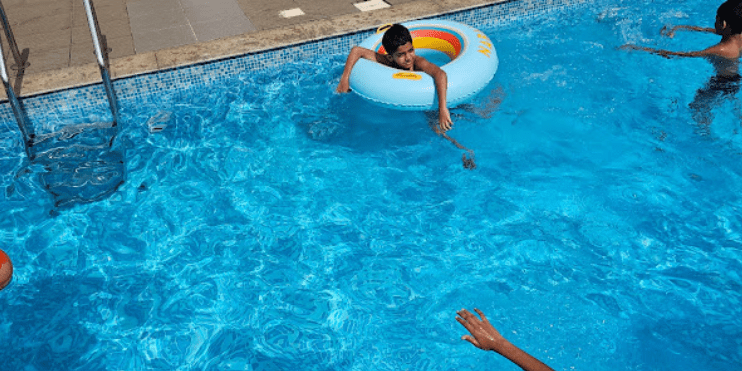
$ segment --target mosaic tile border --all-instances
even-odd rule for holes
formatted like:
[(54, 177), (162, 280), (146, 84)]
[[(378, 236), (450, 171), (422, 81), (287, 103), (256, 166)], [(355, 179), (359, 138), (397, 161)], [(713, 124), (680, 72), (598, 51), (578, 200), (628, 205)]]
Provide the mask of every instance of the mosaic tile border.
[[(114, 81), (114, 87), (121, 107), (151, 103), (160, 100), (165, 93), (195, 89), (220, 83), (246, 72), (276, 67), (286, 63), (315, 58), (320, 54), (346, 54), (352, 46), (358, 44), (374, 31), (368, 30), (354, 33), (218, 61), (192, 65), (125, 78)], [(58, 131), (61, 126), (85, 122), (112, 121), (102, 83), (86, 86), (24, 98), (23, 103), (27, 116), (37, 133)], [(602, 0), (509, 0), (461, 11), (427, 18), (453, 20), (483, 28), (531, 18), (553, 11), (581, 5), (598, 3)], [(0, 132), (8, 130), (18, 131), (11, 108), (7, 102), (0, 106)]]

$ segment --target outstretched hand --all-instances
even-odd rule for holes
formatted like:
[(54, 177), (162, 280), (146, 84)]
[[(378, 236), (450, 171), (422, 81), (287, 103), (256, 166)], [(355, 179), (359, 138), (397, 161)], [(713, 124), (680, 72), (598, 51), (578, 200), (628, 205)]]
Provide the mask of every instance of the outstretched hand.
[(457, 312), (456, 320), (464, 326), (469, 331), (471, 335), (465, 335), (461, 338), (469, 342), (478, 348), (485, 350), (493, 350), (511, 361), (525, 371), (555, 371), (551, 368), (542, 362), (519, 348), (515, 346), (502, 336), (490, 323), (483, 313), (479, 310), (475, 308), (475, 312), (481, 317), (481, 320), (467, 310), (463, 309)]
[(672, 38), (674, 38), (676, 30), (680, 27), (677, 26), (673, 27), (668, 27), (670, 26), (666, 25), (660, 30), (660, 34), (667, 37)]
[(340, 93), (346, 93), (350, 91), (349, 82), (349, 80), (345, 78), (341, 78), (341, 79), (336, 89), (337, 92)]
[(642, 47), (632, 44), (624, 44), (617, 49), (622, 50), (642, 50)]
[(444, 133), (452, 128), (453, 124), (449, 111), (447, 107), (442, 107), (439, 111), (439, 123), (438, 134)]
[(501, 334), (492, 326), (484, 314), (480, 310), (475, 308), (474, 310), (481, 318), (481, 320), (476, 316), (467, 310), (463, 309), (457, 312), (456, 320), (461, 324), (469, 331), (471, 335), (464, 335), (461, 339), (468, 341), (478, 348), (485, 350), (491, 350), (496, 351), (505, 340)]
[(639, 46), (632, 44), (624, 44), (617, 49), (622, 50), (634, 50), (643, 51), (655, 54), (663, 57), (671, 60), (671, 55), (669, 51), (659, 49), (655, 49), (646, 47)]

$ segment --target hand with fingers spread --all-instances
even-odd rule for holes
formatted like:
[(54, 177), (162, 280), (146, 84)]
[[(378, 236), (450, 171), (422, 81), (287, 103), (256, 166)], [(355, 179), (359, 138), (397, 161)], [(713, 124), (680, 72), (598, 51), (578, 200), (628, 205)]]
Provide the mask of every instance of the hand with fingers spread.
[(458, 316), (456, 317), (457, 321), (463, 325), (472, 335), (465, 335), (461, 338), (468, 341), (478, 348), (485, 350), (490, 350), (497, 351), (499, 345), (507, 341), (489, 322), (485, 315), (480, 310), (475, 308), (474, 310), (480, 315), (482, 319), (481, 321), (473, 314), (467, 310), (463, 309), (457, 312)]
[(526, 371), (554, 371), (554, 370), (529, 354), (512, 344), (499, 333), (490, 323), (486, 317), (480, 310), (475, 308), (474, 310), (481, 318), (481, 320), (475, 315), (465, 309), (458, 311), (456, 319), (461, 324), (469, 331), (471, 335), (465, 335), (461, 338), (468, 341), (478, 348), (485, 350), (492, 350), (502, 355)]

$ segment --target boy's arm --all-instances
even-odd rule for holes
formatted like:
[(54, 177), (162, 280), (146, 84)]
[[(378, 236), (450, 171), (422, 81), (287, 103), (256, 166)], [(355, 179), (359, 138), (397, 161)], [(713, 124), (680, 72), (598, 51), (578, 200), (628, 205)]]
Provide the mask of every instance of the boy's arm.
[(420, 70), (431, 76), (434, 80), (438, 97), (439, 117), (439, 131), (444, 132), (450, 130), (453, 125), (447, 105), (447, 74), (436, 65), (426, 60), (425, 58), (419, 56), (415, 58), (415, 69)]
[(461, 338), (468, 341), (478, 348), (485, 350), (492, 350), (500, 354), (526, 371), (554, 371), (553, 369), (521, 349), (512, 344), (499, 333), (490, 323), (483, 313), (479, 310), (475, 308), (476, 313), (481, 317), (481, 320), (465, 309), (458, 311), (456, 320), (464, 326), (472, 335), (465, 335)]
[(378, 61), (377, 53), (369, 49), (357, 46), (354, 46), (351, 50), (347, 58), (342, 76), (336, 90), (340, 93), (344, 93), (349, 91), (349, 79), (352, 69), (359, 59), (363, 58), (368, 59), (374, 61)]
[(669, 58), (674, 56), (681, 57), (706, 57), (714, 55), (717, 56), (730, 59), (734, 59), (739, 57), (739, 51), (736, 51), (721, 44), (717, 44), (701, 51), (683, 52), (678, 52), (660, 49), (639, 46), (631, 44), (627, 44), (620, 47), (623, 50), (638, 50), (647, 52)]
[(699, 32), (716, 33), (716, 30), (713, 28), (703, 27), (688, 25), (676, 25), (678, 26), (671, 27), (665, 26), (660, 30), (660, 34), (668, 37), (673, 38), (677, 30), (682, 30), (695, 31)]

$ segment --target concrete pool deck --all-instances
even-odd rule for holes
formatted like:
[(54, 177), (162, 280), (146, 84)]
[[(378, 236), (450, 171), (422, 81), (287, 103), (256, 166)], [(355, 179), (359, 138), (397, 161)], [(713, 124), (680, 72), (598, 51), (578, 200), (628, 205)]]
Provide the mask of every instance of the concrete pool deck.
[[(504, 0), (384, 0), (361, 1), (357, 0), (93, 0), (102, 33), (106, 36), (111, 52), (111, 74), (114, 79), (199, 63), (223, 59), (375, 28), (379, 25), (438, 15), (508, 1)], [(4, 9), (20, 50), (28, 49), (28, 65), (21, 79), (20, 96), (24, 97), (101, 82), (100, 73), (93, 54), (93, 46), (82, 0), (2, 0)], [(5, 38), (1, 36), (8, 66), (15, 64)], [(16, 70), (10, 69), (10, 83), (17, 81)], [(378, 8), (380, 4), (386, 8), (363, 11), (363, 7)], [(7, 100), (3, 89), (0, 98)]]

